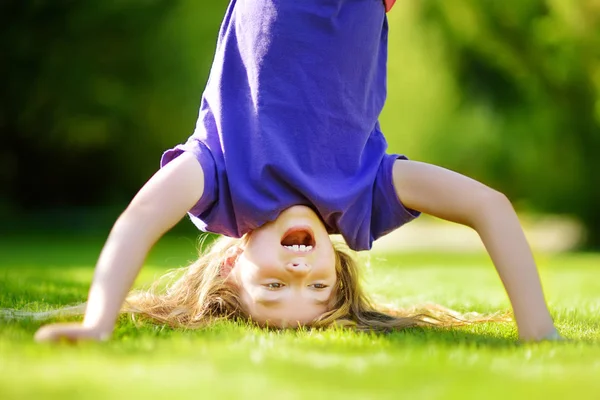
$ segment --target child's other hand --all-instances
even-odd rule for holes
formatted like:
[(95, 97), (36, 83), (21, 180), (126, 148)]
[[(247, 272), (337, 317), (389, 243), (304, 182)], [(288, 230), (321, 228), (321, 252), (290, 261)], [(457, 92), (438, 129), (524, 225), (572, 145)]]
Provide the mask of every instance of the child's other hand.
[(569, 342), (570, 340), (562, 336), (556, 329), (557, 328), (553, 328), (551, 332), (542, 337), (535, 339), (524, 340), (520, 340), (521, 343), (526, 343), (543, 342), (547, 341), (560, 342)]
[(542, 340), (547, 341), (567, 341), (567, 339), (562, 336), (555, 328), (551, 333), (545, 336)]
[(108, 340), (111, 334), (106, 334), (95, 328), (86, 327), (81, 323), (58, 323), (41, 327), (35, 334), (34, 337), (35, 341), (40, 342), (55, 342), (66, 341), (71, 343), (75, 343), (81, 341), (99, 341)]

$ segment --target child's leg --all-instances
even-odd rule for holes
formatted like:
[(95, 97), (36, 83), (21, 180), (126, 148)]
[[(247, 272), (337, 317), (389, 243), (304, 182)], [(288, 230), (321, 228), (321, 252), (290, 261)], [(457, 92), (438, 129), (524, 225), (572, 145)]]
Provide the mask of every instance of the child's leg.
[(192, 153), (184, 153), (156, 173), (141, 189), (121, 216), (117, 220), (102, 251), (96, 267), (93, 283), (90, 290), (85, 317), (83, 324), (56, 324), (43, 327), (36, 334), (36, 339), (54, 341), (63, 338), (71, 340), (108, 338), (113, 330), (115, 322), (123, 302), (135, 279), (150, 249), (157, 240), (180, 220), (201, 198), (204, 188), (204, 174), (203, 169)]
[(554, 325), (547, 308), (534, 259), (521, 227), (517, 216), (509, 200), (502, 194), (472, 179), (440, 167), (414, 161), (396, 160), (393, 169), (393, 182), (398, 197), (406, 207), (450, 221), (469, 226), (477, 231), (493, 261), (511, 301), (519, 330), (520, 338), (526, 340), (541, 340), (554, 332)]

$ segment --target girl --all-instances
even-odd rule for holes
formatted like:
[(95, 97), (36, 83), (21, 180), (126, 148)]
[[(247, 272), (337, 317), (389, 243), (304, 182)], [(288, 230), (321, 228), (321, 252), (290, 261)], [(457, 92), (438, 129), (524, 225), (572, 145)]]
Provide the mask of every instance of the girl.
[(357, 285), (356, 268), (350, 257), (331, 242), (329, 233), (340, 233), (352, 250), (368, 250), (373, 241), (418, 216), (422, 212), (472, 227), (479, 233), (507, 290), (522, 340), (536, 340), (558, 337), (545, 302), (535, 263), (513, 208), (505, 196), (473, 180), (439, 167), (407, 160), (404, 156), (386, 153), (387, 144), (377, 121), (386, 97), (387, 21), (385, 14), (393, 2), (378, 0), (232, 0), (221, 27), (212, 70), (203, 96), (196, 130), (186, 143), (164, 153), (159, 171), (146, 183), (114, 225), (99, 259), (82, 324), (56, 324), (41, 328), (36, 335), (37, 340), (109, 338), (128, 291), (152, 245), (187, 213), (201, 229), (234, 238), (219, 244), (192, 266), (163, 295), (139, 294), (131, 296), (125, 308), (174, 325), (198, 326), (223, 317), (244, 317), (263, 325), (279, 327), (310, 325), (350, 324), (362, 329), (391, 329), (420, 324), (424, 319), (387, 316), (371, 308)]

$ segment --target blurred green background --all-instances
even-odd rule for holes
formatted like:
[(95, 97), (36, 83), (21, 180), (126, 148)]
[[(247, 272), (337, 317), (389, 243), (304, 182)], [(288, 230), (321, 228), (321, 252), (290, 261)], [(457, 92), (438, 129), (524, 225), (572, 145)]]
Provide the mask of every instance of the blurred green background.
[[(185, 140), (193, 130), (203, 87), (207, 79), (218, 32), (228, 1), (169, 0), (39, 1), (5, 0), (0, 5), (0, 73), (4, 81), (0, 93), (0, 223), (3, 233), (41, 231), (106, 230), (141, 185), (156, 171), (162, 151)], [(389, 99), (381, 119), (392, 151), (403, 153), (414, 159), (435, 163), (474, 177), (508, 194), (522, 211), (573, 215), (588, 229), (586, 246), (600, 249), (600, 185), (596, 176), (600, 163), (600, 0), (415, 1), (399, 0), (390, 15)]]

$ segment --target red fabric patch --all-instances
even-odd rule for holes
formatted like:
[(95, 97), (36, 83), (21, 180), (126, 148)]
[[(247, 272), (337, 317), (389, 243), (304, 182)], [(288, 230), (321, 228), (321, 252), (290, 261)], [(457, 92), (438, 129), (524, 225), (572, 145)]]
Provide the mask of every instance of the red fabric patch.
[(387, 12), (389, 12), (392, 8), (396, 1), (397, 0), (384, 0), (385, 6), (386, 13)]

